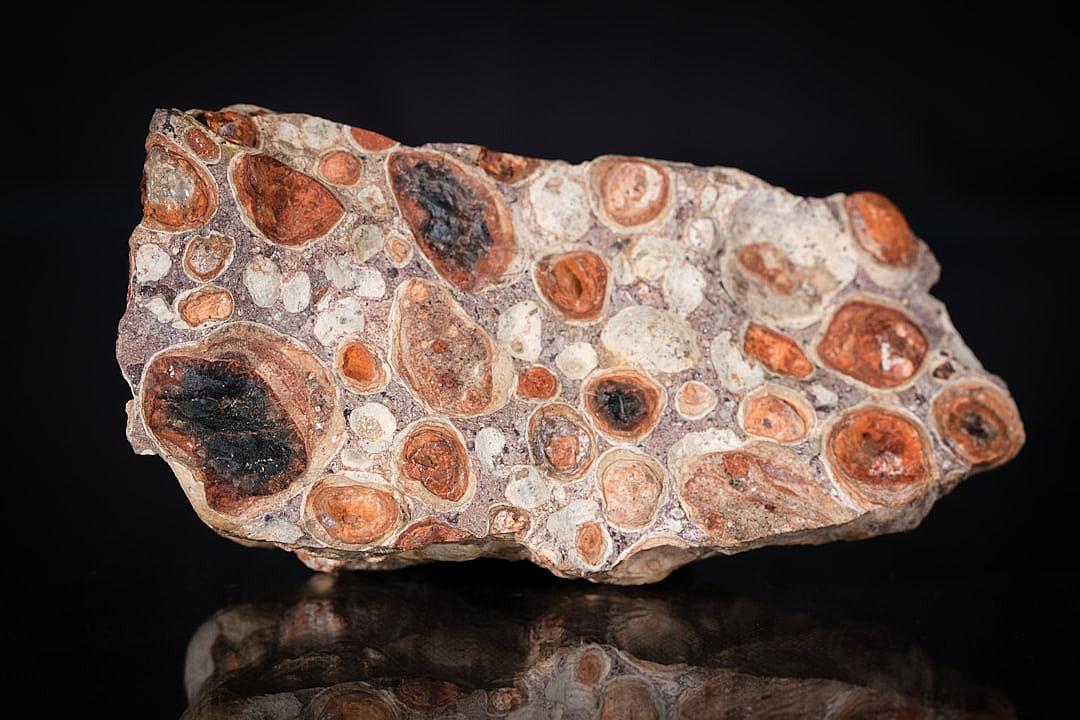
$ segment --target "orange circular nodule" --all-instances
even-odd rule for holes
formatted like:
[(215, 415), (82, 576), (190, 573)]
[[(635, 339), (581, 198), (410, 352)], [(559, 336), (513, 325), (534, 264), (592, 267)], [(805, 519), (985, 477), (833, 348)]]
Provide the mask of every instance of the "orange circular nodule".
[(352, 154), (341, 150), (337, 150), (326, 154), (319, 160), (319, 174), (328, 181), (337, 185), (347, 186), (355, 184), (359, 180), (361, 169), (361, 162)]
[(911, 267), (916, 261), (918, 247), (914, 236), (900, 210), (887, 198), (875, 192), (857, 192), (845, 197), (845, 206), (849, 215), (856, 239), (862, 247), (880, 263), (897, 267)]
[(404, 265), (410, 258), (412, 250), (411, 243), (407, 240), (399, 235), (393, 235), (387, 239), (386, 246), (386, 253), (392, 262), (396, 265)]
[(796, 342), (788, 336), (752, 321), (748, 326), (744, 335), (743, 350), (745, 355), (758, 361), (774, 373), (802, 379), (812, 375), (813, 366)]
[(234, 305), (231, 293), (223, 288), (210, 286), (195, 290), (183, 296), (177, 303), (179, 315), (188, 326), (195, 327), (208, 323), (222, 322), (232, 316)]
[(821, 360), (832, 369), (875, 388), (894, 388), (911, 380), (922, 368), (928, 349), (928, 342), (925, 335), (913, 319), (897, 309), (868, 301), (856, 300), (847, 302), (834, 314), (817, 348)]
[(717, 402), (717, 395), (710, 387), (699, 381), (687, 381), (680, 386), (675, 395), (675, 404), (678, 412), (689, 419), (700, 419), (714, 408)]
[(549, 403), (538, 408), (529, 419), (527, 430), (530, 453), (540, 469), (554, 479), (563, 482), (570, 482), (582, 478), (595, 459), (597, 451), (595, 437), (580, 414), (571, 406), (561, 403)]
[(650, 378), (636, 370), (604, 372), (587, 380), (581, 391), (586, 411), (603, 434), (620, 440), (637, 441), (648, 435), (657, 424), (664, 405), (663, 389)]
[(379, 152), (391, 148), (398, 142), (379, 133), (355, 127), (350, 127), (350, 134), (354, 141), (363, 149), (370, 152)]
[(975, 382), (960, 382), (945, 388), (933, 401), (933, 416), (935, 428), (949, 449), (960, 458), (975, 466), (990, 467), (1002, 464), (1016, 455), (1024, 441), (1024, 429), (1015, 403), (1001, 391), (987, 384)]
[(312, 716), (316, 720), (338, 720), (346, 718), (362, 718), (366, 720), (396, 720), (400, 716), (390, 703), (372, 691), (362, 690), (357, 690), (336, 695), (322, 703), (317, 713)]
[(420, 248), (440, 276), (459, 290), (476, 292), (505, 280), (515, 249), (514, 229), (509, 210), (501, 196), (487, 180), (469, 171), (456, 160), (440, 152), (400, 149), (387, 158), (387, 170), (391, 188), (401, 212)]
[(428, 492), (443, 500), (457, 502), (465, 496), (469, 487), (469, 465), (467, 451), (455, 433), (449, 428), (439, 423), (426, 422), (412, 428), (405, 437), (398, 459), (399, 470), (406, 479), (420, 484)]
[(223, 111), (202, 113), (200, 119), (212, 132), (225, 139), (234, 143), (254, 148), (258, 145), (259, 134), (253, 119), (239, 112), (225, 110)]
[(487, 175), (500, 182), (508, 184), (514, 184), (523, 180), (535, 171), (539, 164), (538, 160), (509, 153), (503, 153), (481, 148), (477, 158), (477, 164)]
[(671, 202), (671, 185), (667, 172), (656, 163), (634, 158), (604, 158), (594, 162), (590, 170), (590, 175), (604, 211), (616, 224), (626, 227), (645, 225), (660, 217)]
[(932, 464), (929, 445), (924, 432), (915, 421), (902, 414), (878, 406), (864, 406), (853, 410), (840, 417), (829, 430), (825, 442), (825, 456), (837, 480), (852, 495), (866, 504), (888, 506), (900, 505), (921, 494), (932, 480)]
[(141, 195), (143, 210), (143, 223), (152, 228), (174, 231), (198, 228), (213, 216), (217, 208), (217, 192), (216, 185), (205, 169), (191, 160), (175, 145), (161, 136), (155, 136), (148, 145), (141, 185)]
[(747, 397), (743, 414), (743, 429), (750, 435), (768, 438), (781, 443), (793, 443), (805, 439), (809, 433), (812, 420), (811, 411), (793, 399), (774, 392), (760, 392)]
[(654, 515), (664, 488), (664, 474), (659, 464), (649, 456), (626, 450), (612, 450), (600, 458), (596, 475), (604, 501), (606, 518), (614, 525), (623, 528), (636, 529), (646, 526)]
[(589, 565), (599, 565), (604, 558), (606, 544), (603, 530), (598, 522), (586, 522), (578, 527), (575, 537), (575, 544), (579, 555), (584, 562)]
[(184, 135), (185, 141), (189, 148), (202, 160), (209, 163), (216, 162), (220, 157), (220, 149), (210, 136), (198, 128), (192, 127), (187, 130)]
[(540, 260), (535, 267), (534, 276), (540, 292), (553, 308), (568, 319), (582, 321), (594, 321), (601, 315), (607, 295), (608, 271), (604, 261), (598, 254), (588, 251), (576, 251), (546, 257)]
[(519, 398), (527, 400), (549, 400), (556, 395), (558, 388), (558, 382), (556, 376), (544, 366), (533, 366), (522, 370), (518, 374), (516, 392)]
[(340, 375), (348, 388), (361, 393), (370, 393), (382, 388), (386, 383), (386, 371), (378, 354), (362, 342), (353, 340), (347, 343), (339, 349), (336, 360), (336, 366)]
[(289, 247), (298, 247), (327, 234), (338, 222), (344, 214), (343, 206), (333, 193), (316, 180), (265, 154), (248, 154), (242, 156), (233, 168), (232, 177), (237, 199), (252, 223), (271, 241)]
[(401, 550), (416, 550), (432, 544), (451, 543), (470, 537), (468, 533), (449, 525), (434, 518), (427, 518), (413, 524), (402, 532), (397, 539), (396, 547)]
[(183, 265), (188, 274), (199, 281), (209, 281), (219, 276), (230, 262), (235, 251), (235, 241), (231, 238), (216, 232), (212, 232), (206, 236), (198, 235), (192, 238), (185, 249), (183, 257)]
[(342, 485), (319, 483), (309, 494), (306, 501), (309, 514), (326, 534), (335, 541), (347, 544), (364, 545), (372, 543), (386, 536), (398, 525), (401, 515), (401, 508), (391, 493), (377, 488), (360, 485)]

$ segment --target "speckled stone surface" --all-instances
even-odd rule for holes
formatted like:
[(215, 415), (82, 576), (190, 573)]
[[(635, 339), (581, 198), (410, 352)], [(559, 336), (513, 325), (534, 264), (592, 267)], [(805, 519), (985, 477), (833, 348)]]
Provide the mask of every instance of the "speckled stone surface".
[(354, 718), (368, 720), (590, 718), (596, 720), (718, 720), (722, 718), (824, 718), (850, 720), (870, 718), (1016, 718), (1016, 712), (1001, 695), (933, 661), (921, 648), (894, 630), (867, 624), (823, 625), (804, 614), (782, 612), (744, 598), (727, 597), (711, 588), (684, 586), (657, 594), (655, 588), (517, 587), (491, 582), (440, 585), (396, 575), (338, 577), (319, 575), (285, 602), (230, 606), (214, 614), (195, 633), (188, 646), (184, 673), (189, 702), (185, 720), (249, 718)]
[(212, 529), (241, 543), (287, 548), (314, 569), (390, 569), (419, 562), (494, 557), (531, 560), (560, 576), (628, 584), (653, 582), (693, 559), (769, 545), (819, 543), (911, 529), (960, 479), (1013, 458), (1025, 441), (1020, 416), (1003, 382), (983, 369), (929, 291), (939, 265), (891, 202), (871, 191), (803, 199), (736, 169), (610, 155), (577, 165), (498, 153), (477, 146), (439, 143), (411, 149), (373, 132), (312, 117), (240, 105), (217, 111), (158, 110), (151, 121), (142, 189), (144, 219), (131, 235), (128, 307), (120, 323), (116, 357), (132, 390), (127, 433), (135, 452), (163, 456), (198, 514)]

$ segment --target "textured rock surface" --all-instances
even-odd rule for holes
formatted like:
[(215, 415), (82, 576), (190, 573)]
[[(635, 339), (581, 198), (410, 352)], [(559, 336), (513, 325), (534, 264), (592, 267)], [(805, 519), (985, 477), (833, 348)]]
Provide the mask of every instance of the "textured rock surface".
[(236, 718), (386, 719), (598, 718), (602, 720), (705, 720), (725, 718), (1014, 718), (1015, 710), (998, 694), (932, 662), (920, 648), (891, 629), (865, 625), (823, 626), (800, 614), (780, 612), (753, 601), (724, 597), (709, 589), (679, 587), (663, 592), (601, 588), (518, 588), (468, 583), (449, 586), (397, 576), (340, 580), (318, 575), (295, 597), (283, 603), (233, 606), (216, 613), (197, 630), (188, 647), (184, 677), (189, 699), (188, 720)]
[(135, 396), (128, 406), (128, 436), (136, 452), (164, 456), (202, 520), (237, 542), (285, 547), (315, 569), (394, 568), (418, 562), (491, 556), (531, 560), (562, 576), (620, 583), (652, 582), (690, 560), (772, 544), (818, 543), (910, 529), (963, 477), (1009, 460), (1024, 443), (1023, 425), (1002, 381), (984, 371), (928, 290), (939, 274), (935, 259), (888, 200), (871, 192), (802, 199), (738, 170), (611, 156), (578, 165), (519, 157), (468, 145), (434, 144), (412, 150), (376, 133), (305, 116), (238, 105), (218, 112), (158, 110), (151, 123), (143, 183), (144, 219), (131, 236), (128, 305), (119, 327), (118, 360)]

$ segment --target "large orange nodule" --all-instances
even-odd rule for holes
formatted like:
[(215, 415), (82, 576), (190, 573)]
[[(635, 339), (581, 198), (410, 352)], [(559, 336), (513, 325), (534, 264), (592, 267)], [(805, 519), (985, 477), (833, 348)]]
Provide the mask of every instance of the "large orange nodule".
[(636, 371), (626, 370), (601, 373), (588, 380), (582, 388), (585, 409), (603, 434), (620, 440), (637, 441), (648, 435), (657, 424), (664, 405), (663, 389), (647, 376)]
[(598, 254), (588, 251), (578, 251), (544, 257), (536, 265), (534, 274), (539, 291), (555, 310), (571, 320), (586, 321), (596, 320), (602, 313), (607, 293), (608, 275), (607, 266)]
[(359, 179), (361, 171), (361, 163), (353, 154), (343, 151), (338, 150), (325, 154), (319, 161), (319, 173), (328, 181), (335, 184), (346, 186), (355, 184)]
[(547, 400), (554, 397), (558, 388), (557, 378), (551, 371), (542, 366), (533, 366), (522, 370), (518, 374), (516, 393), (519, 397), (526, 400)]
[(781, 443), (793, 443), (805, 439), (809, 432), (811, 421), (809, 408), (788, 397), (774, 392), (762, 392), (748, 396), (743, 414), (743, 423), (745, 431), (751, 435), (768, 438)]
[(182, 297), (178, 302), (178, 310), (181, 317), (190, 327), (196, 327), (206, 323), (221, 322), (232, 316), (234, 307), (232, 295), (228, 290), (219, 287), (207, 286), (193, 291)]
[(150, 140), (144, 165), (141, 189), (143, 212), (143, 225), (157, 229), (175, 231), (197, 228), (206, 223), (214, 214), (217, 208), (217, 196), (216, 185), (204, 168), (191, 160), (177, 146), (160, 135), (156, 135)]
[(396, 547), (401, 550), (416, 550), (432, 544), (456, 542), (471, 536), (466, 532), (453, 527), (434, 518), (427, 518), (413, 524), (402, 532), (397, 539)]
[(476, 177), (448, 155), (430, 151), (402, 150), (389, 155), (387, 169), (391, 187), (402, 214), (411, 229), (420, 249), (443, 278), (460, 290), (474, 292), (499, 283), (505, 279), (515, 248), (514, 232), (510, 214), (505, 202), (487, 180)]
[(298, 247), (327, 234), (344, 215), (344, 207), (331, 191), (316, 180), (265, 154), (246, 154), (237, 161), (231, 174), (237, 199), (251, 222), (272, 242), (291, 247)]
[(915, 421), (897, 412), (874, 406), (864, 406), (851, 411), (839, 418), (828, 432), (825, 443), (825, 456), (837, 480), (857, 499), (868, 505), (896, 506), (903, 504), (923, 493), (932, 479), (933, 471), (929, 444), (923, 431)]
[(202, 114), (201, 119), (214, 133), (225, 139), (238, 144), (254, 148), (258, 145), (259, 134), (254, 122), (250, 117), (238, 112), (228, 110), (217, 112), (206, 112)]
[(580, 414), (571, 406), (561, 403), (549, 403), (538, 408), (529, 419), (527, 434), (531, 455), (541, 470), (554, 479), (564, 482), (573, 481), (582, 478), (595, 459), (597, 451), (595, 437)]
[(308, 511), (327, 535), (341, 543), (362, 545), (372, 543), (386, 536), (398, 525), (401, 515), (401, 509), (391, 493), (377, 488), (359, 485), (341, 485), (319, 484), (309, 494), (307, 500)]
[(916, 261), (918, 248), (913, 234), (900, 210), (884, 196), (873, 192), (857, 192), (845, 197), (845, 203), (856, 238), (862, 247), (878, 261), (886, 265), (898, 267), (911, 267)]
[(1001, 464), (1016, 455), (1024, 441), (1024, 429), (1017, 409), (1012, 400), (999, 390), (987, 384), (974, 382), (961, 382), (948, 387), (940, 393), (933, 403), (933, 416), (936, 429), (947, 445), (956, 455), (975, 466), (992, 467)]
[(208, 134), (196, 127), (191, 127), (183, 135), (188, 146), (199, 158), (205, 162), (212, 163), (220, 159), (220, 149), (216, 143), (212, 140)]
[(856, 300), (845, 303), (834, 315), (818, 347), (818, 354), (824, 363), (835, 370), (875, 388), (890, 388), (899, 386), (912, 379), (922, 367), (928, 350), (928, 342), (923, 332), (913, 319), (897, 309), (868, 301)]
[(813, 373), (813, 366), (796, 342), (788, 336), (752, 321), (745, 330), (743, 348), (745, 355), (758, 361), (774, 373), (804, 379)]
[(363, 129), (362, 128), (352, 127), (350, 130), (350, 134), (354, 141), (363, 149), (369, 152), (380, 152), (388, 149), (397, 144), (397, 141), (376, 132)]
[(386, 382), (386, 373), (378, 354), (362, 342), (356, 340), (345, 343), (338, 352), (336, 363), (339, 373), (347, 387), (361, 393), (373, 392), (383, 387)]
[(634, 158), (602, 158), (594, 162), (590, 170), (592, 181), (605, 213), (618, 225), (632, 227), (648, 224), (662, 215), (671, 202), (670, 180), (666, 171), (656, 163)]
[(454, 432), (440, 423), (421, 423), (412, 429), (405, 438), (399, 457), (399, 467), (403, 477), (421, 484), (427, 491), (441, 499), (453, 502), (461, 500), (466, 494), (469, 484), (468, 453)]

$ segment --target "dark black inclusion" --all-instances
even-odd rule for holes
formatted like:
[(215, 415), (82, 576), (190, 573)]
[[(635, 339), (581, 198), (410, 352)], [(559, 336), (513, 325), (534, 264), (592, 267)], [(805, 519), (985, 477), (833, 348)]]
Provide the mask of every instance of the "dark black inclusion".
[(494, 242), (484, 219), (486, 202), (480, 195), (457, 179), (450, 169), (441, 164), (427, 161), (420, 161), (405, 171), (402, 190), (426, 213), (420, 232), (431, 252), (437, 259), (471, 270), (490, 250)]
[(977, 442), (983, 444), (987, 444), (995, 433), (993, 427), (988, 427), (980, 413), (973, 411), (969, 411), (962, 416), (960, 424), (964, 431)]
[(622, 385), (614, 383), (601, 383), (595, 390), (598, 407), (607, 417), (610, 422), (617, 427), (624, 428), (631, 426), (645, 413), (645, 403), (640, 393), (632, 390), (628, 390)]
[(268, 388), (252, 374), (229, 362), (195, 361), (185, 365), (180, 382), (170, 386), (161, 398), (167, 409), (172, 428), (198, 441), (197, 453), (203, 456), (206, 468), (212, 475), (233, 485), (241, 494), (249, 496), (265, 495), (280, 491), (289, 481), (282, 475), (298, 457), (298, 441), (287, 420), (271, 399)]

